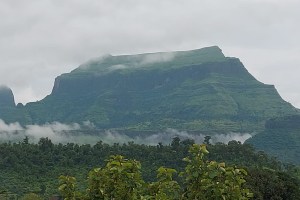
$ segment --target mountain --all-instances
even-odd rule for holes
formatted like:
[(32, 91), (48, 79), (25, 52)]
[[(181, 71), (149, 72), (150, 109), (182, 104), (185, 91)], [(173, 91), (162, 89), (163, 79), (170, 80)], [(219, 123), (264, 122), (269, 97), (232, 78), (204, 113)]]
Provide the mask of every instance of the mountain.
[(14, 96), (11, 89), (6, 86), (0, 86), (0, 108), (9, 107), (14, 107), (15, 105)]
[(24, 114), (24, 112), (18, 110), (15, 104), (14, 96), (12, 90), (6, 86), (2, 86), (4, 85), (0, 86), (0, 119), (2, 119), (8, 122), (12, 122), (19, 121), (19, 120), (24, 121), (22, 117)]
[(237, 58), (225, 57), (220, 48), (215, 46), (194, 50), (186, 51), (151, 53), (135, 55), (126, 55), (116, 56), (108, 55), (95, 59), (83, 64), (71, 72), (56, 77), (52, 93), (40, 101), (29, 103), (25, 106), (18, 106), (5, 112), (0, 112), (0, 117), (8, 122), (18, 121), (22, 124), (41, 124), (54, 121), (66, 123), (90, 121), (100, 129), (112, 129), (131, 131), (156, 131), (171, 128), (190, 131), (219, 131), (226, 132), (230, 131), (247, 132), (263, 130), (265, 121), (269, 118), (299, 113), (293, 106), (282, 99), (273, 85), (266, 85), (256, 80)]
[(299, 114), (294, 116), (289, 116), (274, 118), (267, 121), (265, 125), (265, 130), (254, 136), (246, 142), (253, 145), (256, 149), (264, 151), (274, 156), (279, 158), (281, 160), (286, 162), (300, 164), (300, 118)]

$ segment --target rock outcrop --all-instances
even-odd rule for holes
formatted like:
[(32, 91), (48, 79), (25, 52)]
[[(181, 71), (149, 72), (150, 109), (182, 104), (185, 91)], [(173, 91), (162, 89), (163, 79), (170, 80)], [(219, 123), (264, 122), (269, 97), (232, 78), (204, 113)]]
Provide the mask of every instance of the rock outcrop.
[(14, 95), (13, 94), (12, 90), (6, 86), (0, 86), (0, 109), (4, 107), (15, 107)]

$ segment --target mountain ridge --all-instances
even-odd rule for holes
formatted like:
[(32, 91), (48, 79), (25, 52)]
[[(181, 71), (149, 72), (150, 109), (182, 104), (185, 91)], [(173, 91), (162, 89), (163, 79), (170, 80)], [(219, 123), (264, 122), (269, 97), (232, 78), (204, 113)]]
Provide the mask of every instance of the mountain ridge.
[(264, 123), (269, 118), (297, 113), (296, 109), (280, 97), (274, 86), (261, 83), (251, 75), (238, 58), (225, 57), (220, 47), (214, 46), (201, 49), (186, 51), (151, 53), (133, 55), (109, 56), (83, 64), (69, 73), (62, 74), (56, 78), (52, 92), (41, 101), (28, 103), (26, 106), (22, 106), (0, 110), (0, 117), (7, 121), (13, 122), (19, 119), (22, 124), (41, 124), (56, 121), (67, 123), (89, 121), (95, 124), (98, 128), (139, 131), (152, 130), (162, 130), (168, 128), (176, 128), (182, 130), (199, 131), (203, 130), (232, 131), (245, 131), (249, 132), (263, 129)]
[[(211, 61), (222, 60), (226, 58), (222, 52), (222, 50), (217, 46), (213, 46), (211, 47), (207, 47), (199, 49), (184, 51), (161, 52), (145, 53), (138, 54), (132, 55), (118, 55), (116, 56), (108, 54), (97, 59), (93, 59), (81, 65), (77, 68), (71, 71), (71, 73), (76, 73), (89, 72), (90, 69), (92, 73), (98, 70), (98, 71), (102, 72), (103, 68), (105, 69), (108, 65), (108, 72), (119, 69), (125, 69), (132, 68), (130, 69), (143, 68), (148, 68), (155, 67), (151, 64), (159, 65), (157, 66), (161, 68), (160, 63), (164, 64), (165, 63), (170, 63), (173, 65), (180, 60), (184, 60), (185, 65), (191, 65), (197, 63), (197, 64)], [(196, 55), (196, 61), (190, 58), (195, 58)], [(97, 67), (92, 68), (95, 64)], [(192, 61), (194, 62), (189, 62), (189, 60)]]

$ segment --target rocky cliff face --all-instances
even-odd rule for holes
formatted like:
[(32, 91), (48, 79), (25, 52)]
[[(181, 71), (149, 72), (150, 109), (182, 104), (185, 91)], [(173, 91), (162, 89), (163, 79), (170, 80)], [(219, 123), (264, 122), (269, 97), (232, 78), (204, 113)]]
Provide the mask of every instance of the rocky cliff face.
[(202, 49), (187, 51), (115, 56), (110, 55), (85, 63), (70, 73), (62, 75), (56, 78), (52, 93), (41, 101), (27, 104), (25, 107), (17, 108), (18, 116), (23, 116), (23, 123), (42, 123), (58, 121), (67, 123), (89, 121), (93, 123), (99, 128), (115, 128), (119, 130), (162, 130), (166, 128), (175, 128), (183, 130), (202, 131), (253, 131), (263, 128), (265, 120), (275, 116), (281, 116), (298, 113), (296, 109), (291, 105), (283, 100), (272, 85), (267, 85), (257, 81), (246, 69), (240, 61), (236, 58), (225, 57), (219, 47), (210, 47)]
[(0, 109), (6, 107), (14, 107), (15, 105), (14, 97), (13, 93), (11, 89), (5, 86), (0, 86)]

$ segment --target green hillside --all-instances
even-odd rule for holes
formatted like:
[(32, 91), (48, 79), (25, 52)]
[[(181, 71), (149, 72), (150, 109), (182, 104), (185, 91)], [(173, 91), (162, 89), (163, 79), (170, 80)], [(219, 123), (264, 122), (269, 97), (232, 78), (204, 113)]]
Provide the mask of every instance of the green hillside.
[(262, 130), (266, 120), (273, 117), (294, 114), (298, 112), (293, 106), (283, 100), (272, 85), (267, 85), (258, 81), (251, 75), (237, 58), (225, 57), (220, 49), (216, 46), (196, 50), (188, 51), (115, 56), (110, 55), (87, 62), (71, 72), (60, 76), (56, 78), (52, 93), (42, 100), (13, 108), (0, 110), (0, 117), (9, 122), (18, 121), (24, 124), (42, 124), (48, 122), (57, 121), (65, 123), (89, 121), (95, 124), (97, 128), (104, 129), (113, 128), (119, 130), (141, 131), (150, 130), (163, 130), (167, 128), (173, 128), (192, 131), (220, 131), (224, 132), (233, 131), (245, 132)]
[(294, 163), (300, 164), (300, 116), (287, 116), (280, 118), (275, 118), (267, 121), (265, 130), (251, 138), (246, 142), (253, 144), (253, 146), (259, 150), (262, 150), (272, 155), (277, 157), (281, 160), (285, 162)]

